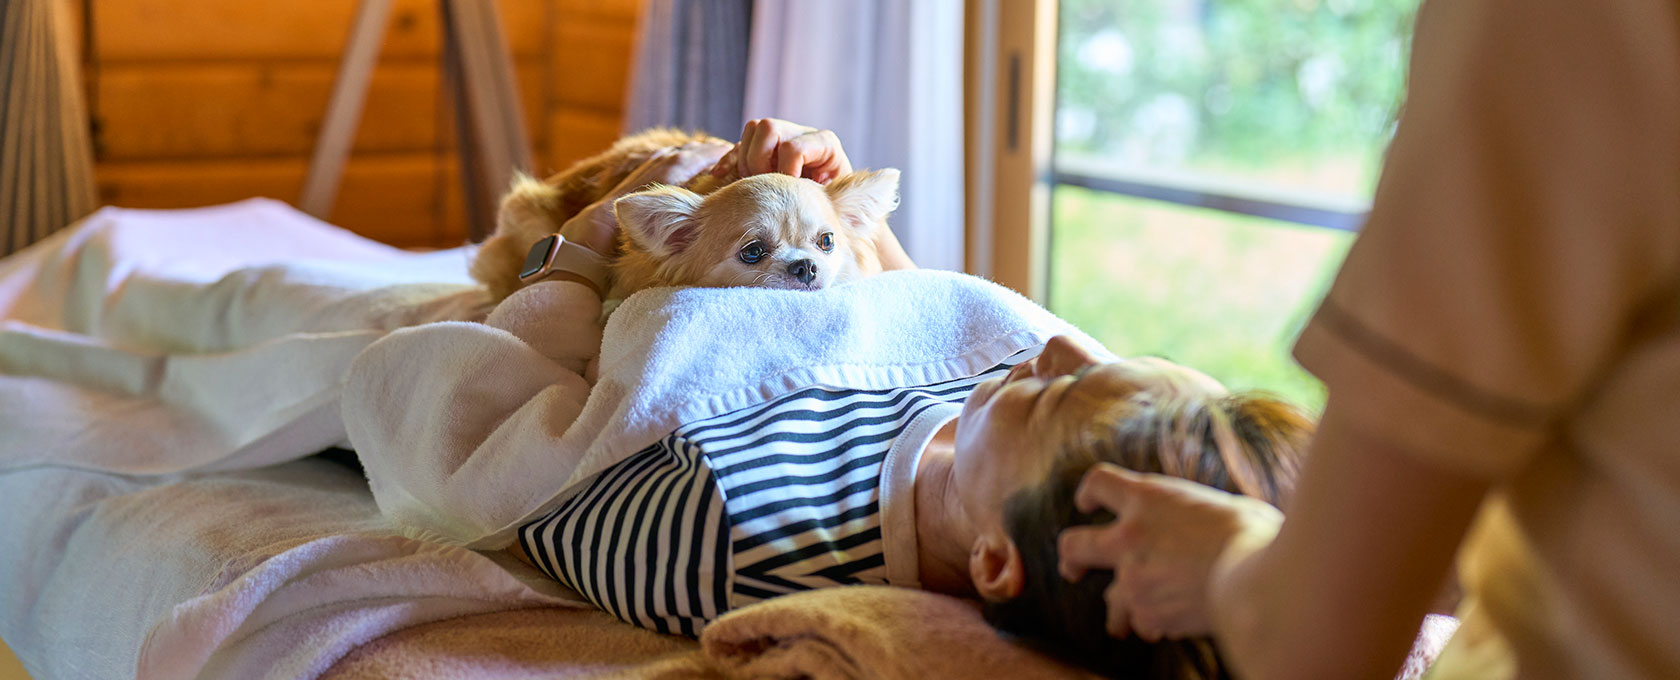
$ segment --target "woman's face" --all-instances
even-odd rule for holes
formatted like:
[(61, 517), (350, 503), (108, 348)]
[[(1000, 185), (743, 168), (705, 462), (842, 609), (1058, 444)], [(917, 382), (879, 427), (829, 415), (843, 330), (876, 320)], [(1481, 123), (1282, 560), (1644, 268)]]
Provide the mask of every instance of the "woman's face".
[(1006, 376), (980, 383), (965, 402), (955, 434), (955, 474), (963, 509), (979, 530), (1001, 528), (1003, 502), (1017, 490), (1044, 478), (1060, 444), (1072, 430), (1092, 422), (1102, 411), (1142, 390), (1161, 395), (1201, 392), (1220, 395), (1225, 390), (1217, 381), (1195, 370), (1150, 356), (1104, 363), (1066, 335), (1052, 338), (1038, 357), (1014, 367)]

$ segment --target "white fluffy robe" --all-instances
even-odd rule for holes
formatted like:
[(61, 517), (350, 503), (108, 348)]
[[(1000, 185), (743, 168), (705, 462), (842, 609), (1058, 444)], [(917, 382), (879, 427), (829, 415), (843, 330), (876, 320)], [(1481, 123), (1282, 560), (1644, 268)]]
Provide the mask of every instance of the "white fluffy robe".
[(592, 308), (573, 284), (552, 284), (511, 299), (485, 323), (439, 323), (395, 331), (362, 351), (346, 378), (342, 411), (349, 436), (364, 461), (380, 509), (409, 535), (485, 549), (509, 544), (520, 525), (547, 512), (595, 474), (669, 434), (683, 423), (733, 411), (814, 385), (867, 390), (929, 383), (979, 373), (1018, 351), (1065, 332), (1097, 345), (1027, 299), (982, 279), (955, 273), (923, 270), (888, 273), (818, 292), (753, 289), (653, 289), (632, 297), (612, 315), (601, 344), (598, 381), (592, 388), (580, 372), (585, 358), (564, 337), (592, 333)]

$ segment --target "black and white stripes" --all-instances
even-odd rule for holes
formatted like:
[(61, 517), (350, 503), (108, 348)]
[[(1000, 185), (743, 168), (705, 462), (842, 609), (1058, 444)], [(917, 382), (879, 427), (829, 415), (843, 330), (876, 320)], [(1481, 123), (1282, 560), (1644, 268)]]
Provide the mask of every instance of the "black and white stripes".
[(729, 533), (719, 492), (707, 462), (694, 448), (672, 435), (602, 472), (582, 491), (548, 515), (523, 527), (520, 541), (530, 559), (548, 574), (622, 620), (661, 632), (697, 636), (700, 625), (727, 610)]
[[(524, 526), (519, 535), (528, 557), (548, 574), (625, 621), (662, 632), (696, 636), (704, 624), (732, 608), (799, 590), (854, 584), (890, 584), (905, 577), (889, 578), (882, 478), (895, 443), (914, 422), (921, 438), (907, 455), (916, 456), (933, 430), (954, 416), (973, 386), (1025, 358), (1020, 355), (979, 375), (932, 385), (872, 391), (808, 388), (755, 407), (691, 423), (605, 471), (551, 513)], [(914, 554), (895, 558), (913, 563)]]

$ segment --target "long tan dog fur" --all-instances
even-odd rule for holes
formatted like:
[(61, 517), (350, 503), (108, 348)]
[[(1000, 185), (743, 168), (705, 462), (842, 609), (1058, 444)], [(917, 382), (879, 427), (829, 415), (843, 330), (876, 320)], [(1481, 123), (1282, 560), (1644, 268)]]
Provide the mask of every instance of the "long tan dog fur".
[[(881, 271), (873, 237), (897, 202), (898, 171), (858, 171), (823, 186), (791, 177), (760, 175), (739, 183), (733, 174), (717, 178), (703, 171), (683, 187), (656, 186), (620, 199), (616, 206), (621, 226), (621, 254), (615, 265), (614, 293), (621, 294), (652, 285), (760, 285), (800, 288), (799, 282), (775, 271), (746, 272), (728, 253), (754, 237), (742, 230), (754, 230), (783, 257), (800, 257), (823, 266), (823, 277), (802, 284), (817, 288)], [(711, 136), (658, 127), (623, 138), (604, 151), (542, 181), (521, 176), (501, 203), (496, 230), (480, 247), (470, 268), (471, 275), (486, 286), (496, 302), (522, 287), (518, 274), (531, 245), (607, 194), (637, 168), (661, 150), (697, 142), (728, 143)], [(665, 239), (674, 237), (671, 226), (660, 221), (687, 223), (686, 238), (702, 237), (698, 248), (665, 248)], [(834, 235), (831, 253), (813, 247), (822, 232)]]
[[(495, 301), (500, 301), (521, 287), (518, 274), (532, 244), (544, 237), (557, 232), (566, 221), (603, 197), (638, 167), (659, 151), (692, 142), (728, 143), (718, 138), (664, 128), (655, 128), (621, 139), (605, 151), (583, 160), (543, 181), (521, 176), (501, 204), (495, 231), (481, 244), (469, 270), (472, 277), (485, 285)], [(688, 186), (698, 193), (708, 193), (734, 177), (717, 178), (702, 172)]]

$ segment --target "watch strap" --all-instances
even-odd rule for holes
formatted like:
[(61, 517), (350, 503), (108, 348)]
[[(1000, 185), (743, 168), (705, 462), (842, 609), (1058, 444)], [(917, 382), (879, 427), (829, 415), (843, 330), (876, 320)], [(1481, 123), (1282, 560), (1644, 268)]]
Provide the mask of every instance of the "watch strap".
[(541, 280), (556, 272), (567, 272), (581, 277), (592, 283), (604, 295), (609, 287), (610, 273), (607, 258), (587, 246), (566, 239), (563, 235), (556, 233), (539, 240), (533, 244), (520, 275), (521, 281), (529, 283)]

